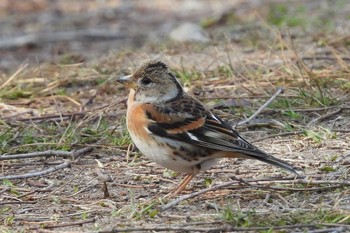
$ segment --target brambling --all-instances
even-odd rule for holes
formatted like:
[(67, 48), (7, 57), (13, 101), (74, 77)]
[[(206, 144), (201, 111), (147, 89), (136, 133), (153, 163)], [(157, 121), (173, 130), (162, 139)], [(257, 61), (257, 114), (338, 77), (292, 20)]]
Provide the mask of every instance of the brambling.
[(185, 93), (181, 85), (165, 64), (160, 61), (154, 60), (146, 63), (137, 70), (134, 74), (119, 78), (119, 82), (125, 83), (130, 89), (127, 104), (127, 128), (134, 143), (145, 156), (162, 166), (180, 173), (188, 173), (174, 193), (177, 194), (184, 190), (186, 186), (200, 171), (210, 169), (219, 158), (238, 158), (255, 159), (287, 170), (298, 175), (295, 167), (262, 151), (251, 144), (242, 137), (230, 126), (206, 108), (195, 98)]

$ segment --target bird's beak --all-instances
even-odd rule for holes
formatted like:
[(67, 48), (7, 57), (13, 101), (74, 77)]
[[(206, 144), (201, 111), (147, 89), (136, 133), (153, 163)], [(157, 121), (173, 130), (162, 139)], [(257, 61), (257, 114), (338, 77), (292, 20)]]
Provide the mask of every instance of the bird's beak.
[(134, 89), (136, 86), (136, 84), (132, 77), (132, 75), (126, 75), (128, 76), (123, 76), (117, 79), (117, 81), (121, 83), (128, 88)]
[(126, 75), (128, 76), (123, 76), (118, 78), (117, 81), (121, 83), (126, 83), (131, 81), (131, 76), (133, 75)]

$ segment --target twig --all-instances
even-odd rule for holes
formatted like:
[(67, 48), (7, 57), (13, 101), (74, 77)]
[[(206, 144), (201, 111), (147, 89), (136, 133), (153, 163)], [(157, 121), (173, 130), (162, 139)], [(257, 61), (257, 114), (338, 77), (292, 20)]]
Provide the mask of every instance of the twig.
[(253, 119), (243, 125), (240, 125), (236, 127), (239, 128), (246, 128), (260, 126), (268, 126), (280, 128), (284, 128), (285, 126), (284, 124), (274, 119)]
[(11, 201), (7, 202), (0, 202), (0, 206), (3, 205), (10, 205), (25, 204), (37, 204), (37, 201)]
[(259, 189), (273, 190), (278, 191), (298, 191), (303, 192), (318, 191), (322, 191), (330, 189), (334, 190), (343, 186), (344, 185), (336, 185), (324, 187), (320, 187), (304, 188), (287, 188), (275, 186), (268, 186), (254, 185), (250, 185), (253, 187)]
[(331, 131), (335, 132), (344, 133), (350, 133), (350, 130), (344, 129), (332, 129)]
[(18, 197), (18, 198), (22, 198), (26, 196), (31, 195), (38, 192), (50, 192), (52, 191), (51, 188), (54, 184), (55, 183), (51, 183), (49, 186), (42, 189), (37, 189), (21, 195), (19, 196)]
[[(345, 104), (346, 105), (340, 105), (323, 107), (313, 108), (290, 108), (289, 111), (300, 112), (313, 112), (324, 111), (333, 109), (337, 109), (341, 108), (343, 110), (349, 110), (350, 108), (350, 106)], [(282, 113), (286, 110), (285, 109), (281, 110), (273, 109), (267, 109), (263, 112), (271, 113), (269, 112), (276, 113)]]
[[(301, 57), (302, 60), (336, 60), (339, 58), (335, 58), (328, 56), (318, 56), (308, 57), (304, 56), (306, 57)], [(347, 61), (345, 60), (349, 61), (350, 59), (349, 57), (341, 57), (342, 60)]]
[(301, 131), (287, 132), (277, 134), (269, 135), (265, 137), (258, 138), (254, 140), (251, 140), (252, 143), (265, 140), (271, 138), (282, 137), (284, 136), (299, 135), (304, 133), (304, 131), (300, 130)]
[[(67, 161), (64, 162), (60, 164), (38, 172), (29, 173), (21, 175), (14, 175), (4, 176), (0, 177), (0, 180), (5, 180), (5, 179), (9, 180), (18, 179), (24, 179), (38, 176), (42, 176), (53, 172), (58, 170), (66, 168), (70, 166), (72, 162), (67, 160)], [(93, 150), (93, 148), (89, 147), (79, 150), (70, 152), (64, 152), (64, 154), (67, 155), (67, 153), (74, 159), (75, 159), (84, 154)], [(32, 157), (36, 154), (34, 153), (30, 153)], [(34, 157), (38, 156), (39, 151)], [(54, 151), (57, 152), (62, 152), (64, 151)], [(27, 154), (20, 154), (22, 156)], [(12, 155), (12, 159), (14, 155)]]
[(236, 180), (234, 181), (227, 182), (223, 184), (210, 187), (199, 191), (184, 195), (174, 200), (160, 208), (161, 211), (164, 211), (171, 208), (175, 206), (182, 201), (198, 196), (207, 192), (216, 190), (238, 183)]
[(92, 104), (94, 99), (95, 99), (97, 95), (97, 91), (95, 90), (89, 98), (83, 102), (80, 108), (80, 112), (81, 111), (85, 110), (87, 105)]
[(247, 179), (243, 180), (248, 183), (249, 183), (253, 182), (262, 184), (264, 183), (273, 182), (277, 182), (281, 184), (290, 184), (290, 183), (294, 184), (298, 184), (317, 185), (333, 185), (350, 186), (350, 181), (345, 180), (343, 181), (325, 180), (315, 180), (299, 179), (295, 179), (285, 180), (287, 179), (279, 180), (257, 180), (251, 179), (253, 180), (245, 180)]
[[(112, 186), (116, 186), (129, 188), (138, 189), (143, 189), (147, 186), (137, 185), (133, 185), (118, 183), (112, 183)], [(153, 186), (152, 187), (155, 187), (155, 184), (154, 186), (151, 185), (147, 187)]]
[(74, 159), (85, 153), (91, 152), (94, 149), (90, 147), (87, 147), (82, 149), (74, 151), (61, 151), (49, 150), (45, 151), (28, 153), (24, 154), (1, 155), (0, 156), (0, 161), (4, 160), (15, 159), (20, 159), (38, 157), (49, 157), (54, 156), (66, 158), (68, 157)]
[[(226, 99), (238, 100), (247, 99), (266, 99), (271, 98), (271, 96), (265, 95), (255, 95), (239, 96), (229, 96), (227, 95), (223, 96), (219, 95), (221, 96), (203, 96), (195, 97), (200, 100), (201, 100)], [(298, 95), (284, 95), (280, 97), (283, 98), (295, 98), (300, 96)]]
[[(83, 192), (92, 190), (97, 184), (91, 184), (93, 185), (89, 185), (72, 194), (65, 197), (69, 198), (72, 197), (73, 197), (80, 194), (80, 193), (84, 193)], [(87, 182), (90, 183), (92, 182)]]
[(4, 189), (0, 191), (0, 194), (4, 193), (12, 189), (9, 187), (5, 187)]
[[(73, 181), (74, 180), (84, 171), (84, 169), (80, 169), (82, 170), (76, 174), (73, 178), (64, 182), (65, 183), (61, 185), (61, 186), (54, 190), (50, 192), (50, 193), (43, 196), (41, 196), (41, 200), (42, 199), (50, 195), (52, 195), (59, 191), (60, 190), (61, 190), (69, 184), (71, 184)], [(81, 190), (71, 195), (72, 196), (79, 192), (81, 192)], [(68, 197), (70, 197), (69, 195)]]
[[(236, 180), (253, 188), (260, 189), (272, 190), (285, 191), (320, 191), (329, 189), (333, 189), (341, 187), (345, 185), (346, 187), (348, 184), (346, 182), (341, 184), (336, 184), (332, 186), (325, 187), (321, 187), (301, 188), (292, 188), (288, 187), (268, 186), (250, 184), (255, 181), (253, 181), (245, 180), (241, 178), (238, 178), (234, 176), (232, 176), (230, 177)], [(299, 180), (292, 179), (294, 180), (290, 180), (295, 184), (296, 182), (297, 184)], [(310, 182), (307, 182), (306, 184), (310, 184)], [(260, 181), (256, 181), (257, 184)], [(305, 184), (303, 181), (302, 184)]]
[(310, 230), (306, 232), (313, 233), (327, 233), (348, 232), (345, 230), (349, 229), (349, 227), (341, 226), (340, 227), (326, 228), (324, 229)]
[(63, 223), (52, 225), (43, 225), (42, 228), (46, 229), (59, 228), (63, 227), (74, 226), (78, 225), (80, 226), (84, 224), (91, 223), (93, 223), (97, 220), (94, 218), (92, 219), (83, 220), (69, 223)]
[(316, 108), (309, 108), (305, 109), (301, 108), (291, 109), (289, 110), (296, 112), (308, 112), (323, 111), (332, 109), (341, 108), (343, 110), (350, 109), (350, 106), (348, 105), (335, 105), (337, 106), (332, 106)]
[(343, 227), (350, 228), (350, 227), (347, 223), (347, 225), (338, 223), (322, 223), (321, 225), (325, 226), (336, 227)]
[(19, 74), (29, 65), (27, 64), (23, 64), (25, 65), (21, 65), (13, 75), (11, 75), (11, 77), (6, 80), (0, 87), (0, 89), (4, 88), (7, 85)]
[[(196, 192), (181, 196), (160, 208), (161, 211), (164, 211), (175, 206), (179, 203), (183, 201), (188, 199), (193, 198), (202, 194), (210, 191), (214, 191), (237, 183), (243, 183), (251, 187), (259, 189), (268, 189), (286, 191), (316, 191), (346, 186), (350, 186), (350, 181), (327, 181), (321, 180), (317, 181), (302, 179), (284, 180), (280, 180), (279, 183), (287, 184), (290, 183), (296, 184), (319, 185), (334, 185), (330, 187), (310, 188), (299, 189), (297, 188), (286, 188), (274, 186), (266, 186), (258, 185), (262, 181), (256, 180), (246, 180), (239, 178), (235, 178), (236, 180), (225, 183), (218, 185), (202, 190)], [(266, 180), (269, 182), (277, 182), (277, 180)], [(257, 185), (249, 184), (252, 182), (259, 183)]]
[(222, 223), (222, 225), (217, 227), (199, 227), (177, 226), (162, 226), (152, 227), (126, 228), (122, 229), (122, 228), (118, 229), (114, 228), (110, 230), (106, 230), (98, 231), (98, 233), (107, 233), (130, 232), (141, 232), (150, 231), (148, 232), (157, 231), (157, 232), (164, 231), (188, 232), (236, 232), (240, 231), (247, 232), (253, 232), (260, 231), (268, 229), (276, 229), (274, 230), (282, 229), (286, 229), (309, 228), (318, 226), (313, 224), (301, 224), (281, 226), (276, 226), (254, 227), (237, 227), (230, 225)]
[(310, 121), (307, 125), (308, 126), (309, 126), (316, 123), (317, 122), (328, 118), (339, 113), (344, 109), (340, 108), (334, 111), (318, 117)]
[[(29, 121), (29, 122), (45, 120), (52, 120), (52, 121), (64, 119), (69, 119), (78, 117), (82, 117), (86, 115), (86, 112), (76, 112), (78, 113), (73, 113), (57, 115), (49, 115), (38, 117), (24, 118), (14, 119), (17, 121), (22, 121), (24, 122)], [(13, 120), (13, 116), (9, 117), (2, 118), (5, 120), (8, 119)]]
[(6, 180), (23, 179), (39, 176), (42, 176), (53, 172), (61, 169), (69, 167), (71, 165), (71, 161), (66, 161), (61, 164), (56, 166), (54, 166), (49, 168), (38, 172), (29, 173), (21, 175), (14, 175), (4, 176), (0, 177), (0, 181), (3, 180), (8, 179)]
[(339, 163), (343, 161), (343, 159), (345, 163), (345, 159), (350, 159), (350, 152), (349, 152), (345, 153), (345, 154), (338, 157), (335, 161), (335, 162)]
[(104, 197), (105, 199), (110, 198), (110, 196), (107, 185), (107, 182), (111, 182), (112, 180), (110, 176), (103, 174), (103, 172), (102, 172), (100, 167), (95, 167), (95, 169), (94, 170), (98, 177), (98, 178), (102, 183), (102, 190), (104, 193)]
[(253, 119), (265, 109), (279, 94), (283, 93), (284, 89), (281, 87), (279, 87), (274, 95), (261, 106), (255, 113), (248, 118), (244, 120), (237, 123), (238, 126), (241, 125), (245, 124), (252, 120)]

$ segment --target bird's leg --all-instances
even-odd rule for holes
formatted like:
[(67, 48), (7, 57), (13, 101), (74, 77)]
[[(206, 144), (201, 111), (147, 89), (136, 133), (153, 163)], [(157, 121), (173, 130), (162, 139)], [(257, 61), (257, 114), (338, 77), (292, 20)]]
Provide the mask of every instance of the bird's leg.
[(196, 165), (198, 166), (193, 167), (192, 172), (187, 174), (183, 180), (175, 191), (173, 191), (173, 194), (176, 195), (180, 193), (185, 189), (188, 184), (199, 172), (201, 167), (199, 166), (201, 165)]
[(175, 191), (173, 191), (173, 194), (176, 195), (182, 192), (190, 181), (192, 180), (195, 175), (192, 173), (187, 174), (186, 176)]

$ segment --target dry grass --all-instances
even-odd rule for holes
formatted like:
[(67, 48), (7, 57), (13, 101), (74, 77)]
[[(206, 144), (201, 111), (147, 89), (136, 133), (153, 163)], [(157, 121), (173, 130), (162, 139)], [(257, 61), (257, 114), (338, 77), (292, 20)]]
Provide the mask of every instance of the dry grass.
[[(205, 45), (165, 42), (161, 46), (149, 43), (140, 50), (116, 52), (90, 62), (78, 63), (71, 56), (57, 64), (22, 65), (17, 71), (0, 76), (4, 83), (0, 86), (1, 110), (0, 129), (0, 154), (14, 154), (48, 150), (60, 150), (65, 151), (92, 146), (95, 151), (74, 161), (71, 166), (42, 177), (16, 180), (3, 180), (0, 186), (0, 230), (4, 232), (52, 232), (110, 232), (119, 230), (170, 231), (243, 231), (276, 232), (315, 231), (319, 229), (346, 231), (350, 222), (349, 162), (350, 120), (350, 89), (348, 39), (330, 28), (321, 33), (317, 30), (311, 32), (304, 19), (311, 20), (303, 11), (293, 8), (303, 20), (281, 19), (273, 15), (275, 8), (263, 8), (255, 22), (234, 18), (247, 28), (238, 42), (223, 37), (213, 38), (215, 42)], [(304, 169), (309, 183), (296, 182), (284, 171), (253, 161), (222, 160), (208, 172), (198, 175), (189, 186), (188, 194), (234, 180), (232, 184), (191, 197), (165, 211), (160, 209), (175, 199), (163, 197), (180, 181), (180, 175), (164, 169), (146, 159), (137, 151), (129, 147), (131, 142), (125, 127), (125, 101), (126, 91), (111, 78), (130, 71), (151, 57), (157, 57), (169, 64), (188, 91), (204, 102), (225, 119), (233, 123), (249, 116), (273, 94), (277, 86), (283, 86), (286, 91), (259, 115), (259, 120), (252, 125), (237, 128), (245, 137), (264, 150)], [(28, 173), (48, 168), (67, 160), (59, 157), (10, 160), (2, 160), (2, 176)], [(230, 28), (229, 16), (219, 21), (203, 21), (208, 28), (219, 35), (221, 31), (231, 32), (231, 37), (235, 36), (235, 28)], [(104, 199), (103, 184), (101, 173), (110, 177), (112, 181), (107, 183), (110, 197)], [(283, 26), (301, 23), (288, 31)]]

